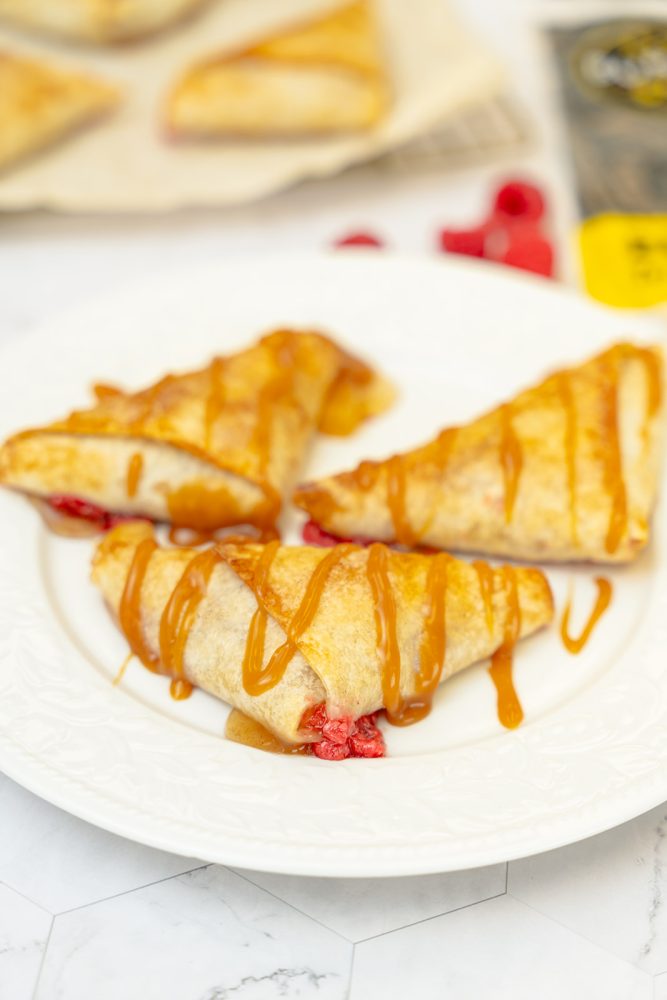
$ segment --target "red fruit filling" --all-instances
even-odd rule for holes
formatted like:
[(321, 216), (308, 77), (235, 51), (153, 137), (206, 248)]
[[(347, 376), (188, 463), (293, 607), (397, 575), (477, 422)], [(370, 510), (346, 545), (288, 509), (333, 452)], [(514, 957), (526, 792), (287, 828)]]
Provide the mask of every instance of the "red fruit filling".
[(138, 519), (131, 515), (113, 514), (87, 501), (69, 495), (55, 495), (48, 498), (49, 505), (58, 512), (68, 517), (81, 519), (98, 526), (101, 531), (107, 531), (121, 523)]
[(360, 231), (351, 233), (334, 241), (334, 246), (338, 248), (352, 246), (383, 248), (384, 242), (378, 237), (373, 234), (366, 232)]
[(376, 724), (377, 713), (360, 717), (356, 722), (349, 717), (329, 720), (324, 703), (307, 711), (302, 718), (300, 728), (307, 731), (320, 733), (322, 738), (319, 742), (308, 744), (309, 751), (319, 758), (327, 760), (341, 760), (350, 757), (378, 758), (385, 756), (386, 750), (383, 737)]
[(511, 181), (500, 187), (496, 194), (494, 202), (494, 209), (499, 214), (513, 218), (521, 217), (525, 219), (537, 220), (543, 216), (545, 208), (545, 201), (539, 189), (533, 185), (519, 181)]
[(315, 522), (311, 520), (304, 525), (302, 532), (303, 541), (307, 544), (323, 547), (333, 547), (342, 543), (351, 543), (363, 546), (371, 545), (371, 540), (357, 536), (355, 537), (347, 538), (329, 533)]

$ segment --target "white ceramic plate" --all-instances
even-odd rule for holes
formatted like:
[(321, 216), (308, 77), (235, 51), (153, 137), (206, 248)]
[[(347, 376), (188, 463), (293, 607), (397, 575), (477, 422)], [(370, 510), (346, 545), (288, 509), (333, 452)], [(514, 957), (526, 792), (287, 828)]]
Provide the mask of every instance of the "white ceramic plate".
[[(579, 658), (567, 655), (554, 628), (519, 645), (514, 677), (527, 719), (518, 731), (503, 731), (496, 719), (494, 689), (484, 665), (470, 669), (441, 688), (431, 718), (413, 728), (387, 731), (389, 758), (328, 763), (311, 758), (274, 757), (222, 739), (226, 707), (199, 691), (187, 703), (170, 700), (167, 681), (132, 663), (120, 689), (110, 684), (127, 650), (88, 579), (92, 542), (58, 539), (46, 533), (30, 505), (10, 492), (0, 493), (0, 765), (12, 777), (63, 808), (120, 834), (167, 850), (251, 868), (316, 875), (392, 875), (431, 872), (486, 864), (559, 846), (621, 823), (667, 798), (667, 576), (663, 495), (651, 547), (632, 568), (613, 570), (615, 602)], [(326, 328), (393, 375), (403, 391), (399, 406), (350, 440), (321, 441), (305, 469), (308, 476), (418, 443), (446, 423), (464, 420), (535, 380), (553, 365), (576, 361), (622, 337), (656, 338), (654, 325), (603, 310), (546, 282), (471, 263), (405, 260), (353, 251), (328, 258), (227, 261), (189, 273), (166, 277), (69, 315), (2, 352), (1, 435), (86, 404), (89, 384), (97, 378), (137, 386), (167, 371), (199, 364), (215, 353), (236, 349), (271, 326), (291, 324)], [(560, 607), (572, 579), (581, 619), (593, 602), (592, 570), (566, 568), (548, 571)], [(286, 537), (297, 541), (296, 515)]]

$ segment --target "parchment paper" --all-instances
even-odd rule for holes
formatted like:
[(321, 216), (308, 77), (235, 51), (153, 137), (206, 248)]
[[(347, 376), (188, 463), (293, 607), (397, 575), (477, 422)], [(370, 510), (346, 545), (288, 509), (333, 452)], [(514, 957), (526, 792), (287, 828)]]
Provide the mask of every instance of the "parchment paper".
[(1, 27), (0, 48), (36, 54), (101, 74), (125, 89), (125, 103), (112, 117), (0, 177), (0, 209), (48, 208), (64, 211), (158, 211), (196, 205), (232, 205), (257, 199), (308, 177), (325, 176), (393, 149), (463, 110), (498, 94), (504, 78), (498, 63), (461, 24), (442, 0), (375, 0), (395, 98), (389, 117), (374, 132), (340, 137), (284, 141), (233, 141), (193, 144), (167, 138), (162, 129), (162, 107), (173, 80), (193, 61), (216, 52), (232, 52), (271, 31), (341, 6), (338, 0), (216, 0), (197, 17), (156, 39), (111, 49), (84, 48), (35, 38)]

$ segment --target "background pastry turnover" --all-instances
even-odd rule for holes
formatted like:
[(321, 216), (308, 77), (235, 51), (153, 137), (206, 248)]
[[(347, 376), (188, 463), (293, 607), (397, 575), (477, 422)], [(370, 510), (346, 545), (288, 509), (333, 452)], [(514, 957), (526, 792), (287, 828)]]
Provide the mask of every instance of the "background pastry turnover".
[(228, 57), (210, 58), (185, 73), (172, 92), (167, 106), (167, 122), (171, 132), (181, 136), (208, 137), (231, 135), (262, 136), (333, 132), (371, 127), (381, 119), (388, 107), (388, 87), (380, 42), (370, 0), (357, 0), (326, 17), (261, 41), (244, 51)]
[(100, 43), (108, 43), (128, 40), (145, 35), (165, 27), (202, 5), (205, 0), (0, 0), (0, 16), (18, 24), (42, 31), (85, 41)]
[[(299, 727), (306, 711), (323, 704), (329, 719), (356, 720), (387, 706), (397, 715), (415, 699), (428, 702), (439, 682), (492, 653), (509, 638), (511, 643), (547, 624), (553, 615), (549, 585), (539, 570), (479, 567), (448, 557), (394, 552), (381, 545), (365, 548), (346, 544), (333, 550), (229, 542), (204, 551), (159, 548), (148, 525), (136, 523), (117, 526), (98, 545), (92, 577), (134, 647), (151, 669), (191, 682), (236, 707), (289, 744), (322, 738)], [(381, 626), (377, 620), (378, 587), (394, 609)], [(393, 665), (387, 666), (385, 651), (394, 652)], [(383, 627), (388, 638), (384, 647), (379, 634)]]
[(59, 509), (68, 510), (67, 497), (85, 500), (108, 512), (146, 517), (204, 531), (235, 524), (251, 524), (266, 530), (273, 529), (283, 496), (293, 483), (309, 443), (319, 427), (331, 433), (349, 433), (366, 417), (387, 407), (394, 394), (385, 381), (322, 334), (279, 329), (238, 354), (216, 359), (206, 368), (180, 375), (169, 375), (143, 391), (129, 394), (113, 387), (97, 386), (98, 404), (50, 425), (18, 433), (0, 448), (0, 482), (38, 497), (62, 499)]
[(650, 518), (656, 496), (664, 418), (662, 353), (657, 347), (644, 348), (621, 343), (579, 366), (558, 373), (469, 424), (444, 430), (431, 443), (385, 461), (362, 463), (357, 469), (302, 486), (294, 499), (322, 529), (340, 537), (360, 537), (537, 560), (587, 560), (622, 563), (633, 559), (648, 541)]
[(120, 95), (116, 88), (90, 75), (69, 71), (23, 55), (0, 52), (0, 170), (19, 160), (48, 146), (109, 112), (119, 103)]

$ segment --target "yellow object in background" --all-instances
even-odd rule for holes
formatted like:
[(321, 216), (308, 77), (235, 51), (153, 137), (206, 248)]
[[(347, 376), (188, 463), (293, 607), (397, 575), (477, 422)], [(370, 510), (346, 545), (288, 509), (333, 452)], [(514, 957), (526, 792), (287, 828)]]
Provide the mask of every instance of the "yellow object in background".
[(590, 295), (607, 304), (618, 307), (641, 308), (667, 303), (667, 214), (639, 215), (606, 213), (586, 219), (580, 227), (579, 236), (585, 286)]

